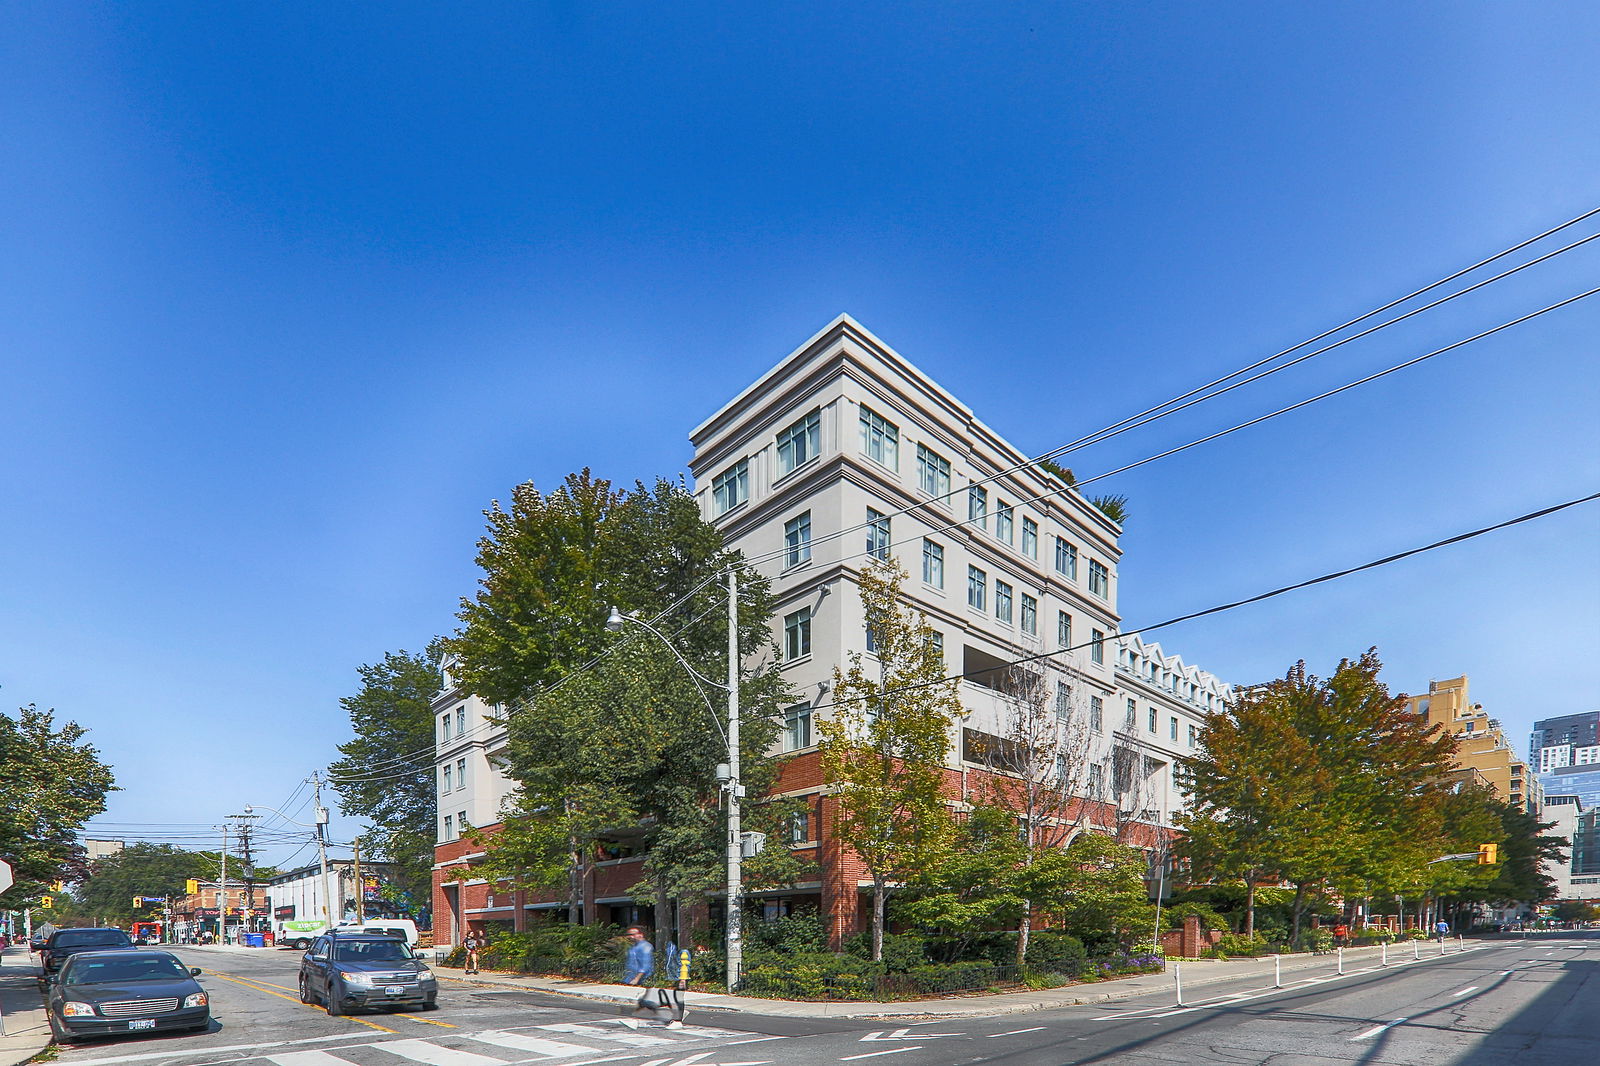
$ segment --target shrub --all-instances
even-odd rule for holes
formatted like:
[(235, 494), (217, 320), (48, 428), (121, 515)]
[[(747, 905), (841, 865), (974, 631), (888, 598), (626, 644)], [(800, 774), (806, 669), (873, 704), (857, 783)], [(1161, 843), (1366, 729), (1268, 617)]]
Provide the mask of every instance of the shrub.
[(826, 950), (826, 939), (820, 915), (815, 911), (806, 911), (784, 917), (771, 919), (761, 919), (750, 912), (746, 913), (745, 931), (749, 948), (753, 950), (768, 950), (776, 952), (821, 952)]
[(1296, 943), (1297, 950), (1306, 951), (1329, 951), (1333, 945), (1333, 935), (1331, 931), (1325, 928), (1316, 928), (1302, 931)]
[(1428, 932), (1420, 928), (1413, 927), (1406, 931), (1405, 938), (1411, 940), (1426, 940), (1430, 938)]
[[(905, 973), (914, 967), (927, 965), (929, 961), (923, 938), (914, 935), (885, 933), (883, 937), (882, 965), (884, 970), (891, 973)], [(864, 959), (871, 959), (871, 931), (864, 931), (849, 938), (844, 945), (846, 953)]]
[(1042, 930), (1031, 933), (1025, 962), (1033, 971), (1075, 976), (1082, 972), (1088, 956), (1083, 943), (1077, 938), (1067, 933), (1055, 930)]
[(1219, 939), (1215, 949), (1227, 956), (1256, 956), (1272, 953), (1273, 947), (1263, 936), (1246, 937), (1239, 934), (1224, 933)]

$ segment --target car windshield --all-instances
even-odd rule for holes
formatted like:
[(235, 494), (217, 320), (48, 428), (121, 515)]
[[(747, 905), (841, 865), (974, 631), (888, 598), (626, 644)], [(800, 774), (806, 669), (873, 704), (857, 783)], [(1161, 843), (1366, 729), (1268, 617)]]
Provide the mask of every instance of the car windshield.
[(189, 977), (189, 973), (174, 956), (153, 954), (148, 956), (134, 957), (96, 958), (89, 956), (78, 956), (69, 962), (65, 983), (76, 984), (95, 984), (113, 982), (157, 980), (169, 980)]
[(126, 934), (119, 930), (64, 930), (55, 934), (52, 947), (79, 947), (93, 945), (131, 946), (131, 941)]
[(364, 962), (405, 960), (415, 958), (405, 941), (394, 939), (381, 940), (341, 940), (335, 942), (334, 958), (339, 961)]

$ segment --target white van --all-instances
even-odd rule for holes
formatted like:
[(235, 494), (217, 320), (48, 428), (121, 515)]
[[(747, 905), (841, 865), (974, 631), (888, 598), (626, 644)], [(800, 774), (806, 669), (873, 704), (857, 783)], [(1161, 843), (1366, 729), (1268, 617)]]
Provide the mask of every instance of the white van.
[(291, 919), (274, 922), (274, 942), (277, 947), (304, 950), (327, 929), (327, 923), (321, 919)]
[(368, 920), (363, 922), (341, 924), (334, 929), (334, 935), (363, 933), (374, 934), (388, 934), (398, 936), (404, 936), (408, 945), (415, 947), (418, 937), (418, 931), (414, 921), (407, 919), (392, 919), (382, 918)]

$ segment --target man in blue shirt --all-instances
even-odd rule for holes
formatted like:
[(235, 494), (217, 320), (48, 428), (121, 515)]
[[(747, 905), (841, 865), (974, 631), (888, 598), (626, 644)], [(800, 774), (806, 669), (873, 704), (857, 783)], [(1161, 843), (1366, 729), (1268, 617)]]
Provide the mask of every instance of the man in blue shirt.
[(632, 942), (625, 959), (625, 985), (641, 985), (654, 974), (654, 947), (639, 926), (631, 926), (626, 932)]

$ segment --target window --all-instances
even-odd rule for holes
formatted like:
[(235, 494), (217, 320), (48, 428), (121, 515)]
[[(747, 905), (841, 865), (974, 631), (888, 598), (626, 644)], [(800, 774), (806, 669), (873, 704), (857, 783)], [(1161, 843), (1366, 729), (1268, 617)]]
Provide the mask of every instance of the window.
[(457, 787), (464, 790), (467, 786), (466, 779), (466, 758), (461, 758), (457, 760), (456, 767)]
[(1156, 708), (1150, 707), (1148, 710), (1147, 727), (1149, 732), (1156, 733), (1158, 726), (1158, 713)]
[(453, 791), (452, 767), (448, 764), (443, 767), (443, 775), (441, 793), (449, 793)]
[(1038, 559), (1038, 523), (1030, 517), (1023, 517), (1022, 522), (1022, 540), (1021, 545), (1023, 553), (1032, 559)]
[(714, 505), (717, 516), (723, 514), (748, 500), (748, 460), (742, 460), (714, 479), (713, 484)]
[(1071, 690), (1069, 685), (1065, 682), (1057, 680), (1055, 684), (1054, 710), (1057, 718), (1063, 722), (1069, 717), (1070, 709)]
[(453, 818), (451, 815), (445, 815), (443, 821), (443, 839), (447, 840), (454, 839)]
[(1007, 624), (1012, 623), (1013, 611), (1013, 586), (997, 579), (995, 586), (995, 610), (996, 618)]
[(968, 606), (981, 610), (985, 609), (987, 581), (985, 572), (979, 568), (969, 565), (968, 592)]
[(441, 716), (441, 741), (447, 741), (451, 738), (450, 723), (450, 715), (447, 713)]
[(803, 703), (785, 709), (782, 736), (782, 751), (795, 751), (811, 745), (812, 710), (809, 704)]
[(1091, 660), (1096, 664), (1104, 664), (1104, 634), (1097, 629), (1091, 629)]
[(785, 558), (785, 569), (792, 568), (811, 559), (811, 519), (810, 512), (806, 511), (785, 523), (784, 530)]
[(819, 454), (820, 434), (820, 412), (814, 410), (778, 434), (777, 441), (777, 455), (779, 476), (784, 475), (814, 459)]
[(1021, 627), (1024, 633), (1037, 636), (1038, 631), (1038, 602), (1036, 598), (1024, 592), (1021, 597)]
[(805, 811), (793, 812), (789, 819), (787, 829), (788, 842), (792, 845), (804, 843), (811, 839), (809, 825), (810, 819), (809, 812)]
[(1130, 730), (1134, 729), (1137, 721), (1137, 708), (1136, 701), (1129, 697), (1126, 701), (1126, 728)]
[(890, 532), (890, 519), (881, 512), (868, 508), (867, 513), (867, 553), (869, 557), (884, 559), (889, 558)]
[(1065, 611), (1058, 611), (1058, 648), (1065, 649), (1072, 647), (1071, 616)]
[(466, 811), (459, 811), (457, 818), (457, 824), (459, 832), (463, 833), (467, 832), (470, 828)]
[(1058, 572), (1072, 580), (1077, 580), (1077, 548), (1064, 539), (1057, 536), (1055, 543), (1055, 568)]
[(969, 522), (975, 524), (978, 528), (987, 529), (987, 491), (982, 486), (972, 485), (969, 489)]
[(918, 470), (919, 486), (924, 493), (939, 498), (947, 497), (950, 492), (950, 462), (919, 443), (918, 448)]
[(929, 631), (928, 639), (928, 643), (937, 654), (939, 661), (942, 662), (944, 654), (944, 639), (942, 634), (936, 631)]
[(1089, 565), (1089, 588), (1090, 592), (1102, 598), (1107, 598), (1109, 594), (1109, 571), (1105, 566), (1096, 560), (1091, 559)]
[(1104, 783), (1104, 771), (1101, 765), (1096, 764), (1088, 767), (1088, 792), (1091, 798), (1098, 798), (1103, 796), (1105, 790)]
[(891, 470), (898, 470), (898, 427), (863, 405), (860, 412), (861, 448), (863, 454)]
[(1179, 732), (1179, 720), (1175, 717), (1171, 717), (1169, 725), (1169, 738), (1174, 741), (1178, 740)]
[(1097, 733), (1103, 731), (1103, 701), (1101, 697), (1091, 696), (1089, 700), (1090, 710), (1089, 716), (1091, 729)]
[(785, 617), (785, 644), (786, 660), (791, 661), (811, 655), (811, 608), (803, 608)]
[(1014, 519), (1012, 506), (1002, 500), (998, 500), (995, 513), (995, 534), (997, 538), (1008, 544), (1012, 543), (1014, 532)]
[(457, 708), (455, 714), (455, 734), (458, 738), (464, 736), (466, 731), (466, 709), (464, 705)]
[(922, 558), (922, 580), (930, 586), (943, 589), (945, 583), (944, 570), (944, 550), (942, 546), (926, 538), (923, 543)]

